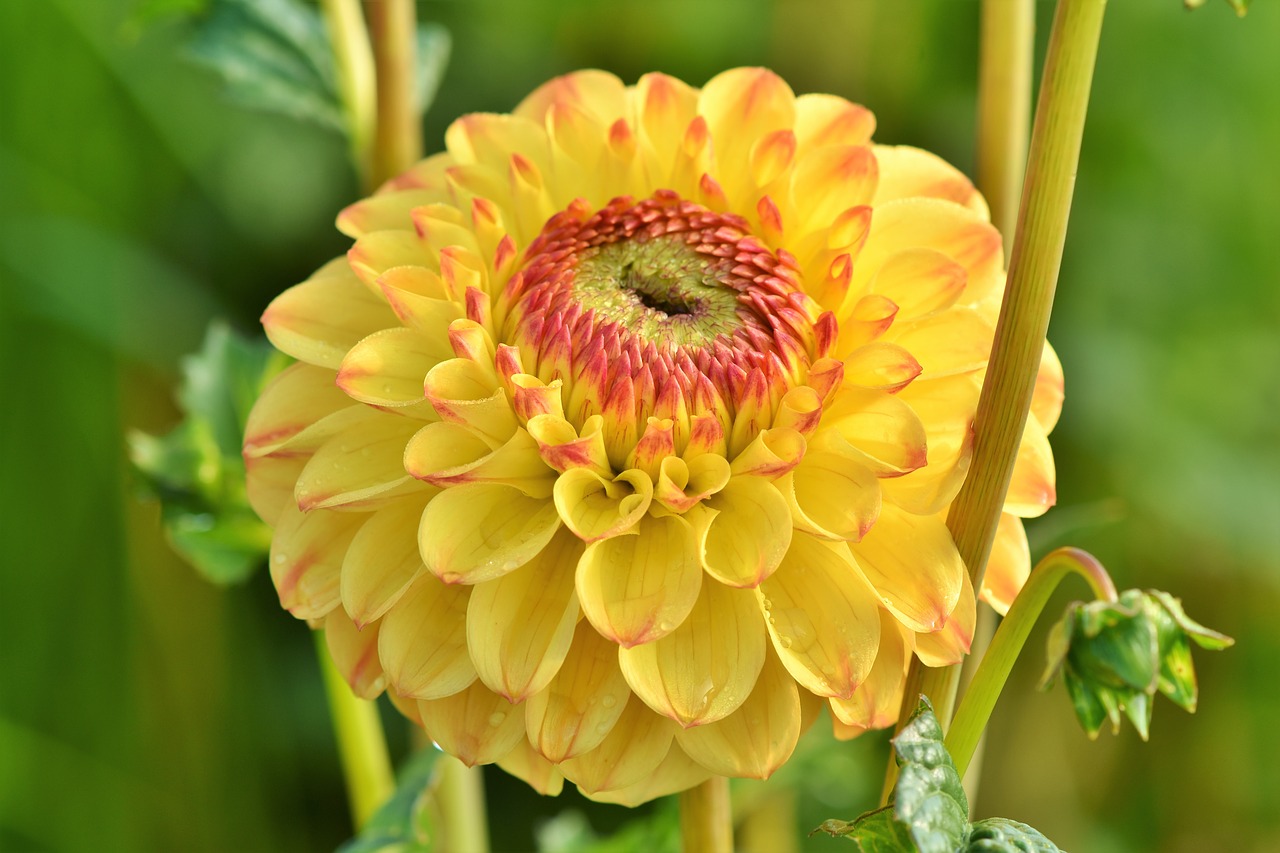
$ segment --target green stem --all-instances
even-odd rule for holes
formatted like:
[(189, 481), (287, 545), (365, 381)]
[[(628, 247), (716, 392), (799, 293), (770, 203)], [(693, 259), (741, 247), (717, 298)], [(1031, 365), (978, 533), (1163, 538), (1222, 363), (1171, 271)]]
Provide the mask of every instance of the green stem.
[(1006, 248), (1012, 245), (1028, 145), (1033, 68), (1035, 0), (982, 0), (978, 97), (976, 178), (978, 187), (989, 204), (992, 222), (1004, 237)]
[(359, 829), (394, 791), (394, 781), (380, 718), (375, 704), (356, 697), (333, 663), (322, 630), (313, 633), (339, 751), (354, 825)]
[(370, 189), (373, 170), (373, 147), (377, 117), (375, 65), (368, 34), (358, 0), (322, 0), (322, 6), (337, 70), (339, 94), (343, 107), (352, 159), (365, 190)]
[(728, 781), (726, 777), (715, 776), (698, 786), (680, 794), (681, 827), (683, 850), (693, 853), (733, 853), (733, 834)]
[(1116, 590), (1104, 567), (1091, 554), (1075, 548), (1061, 548), (1050, 553), (1035, 567), (994, 636), (990, 647), (959, 707), (946, 736), (946, 744), (960, 774), (964, 774), (1014, 663), (1020, 655), (1029, 634), (1052, 594), (1063, 579), (1074, 572), (1088, 581), (1097, 600), (1116, 601)]
[(487, 853), (489, 846), (482, 769), (468, 767), (452, 756), (444, 755), (438, 760), (436, 796), (441, 811), (446, 849), (460, 853)]
[(417, 43), (417, 27), (414, 0), (364, 0), (364, 7), (369, 26), (376, 72), (377, 121), (373, 148), (371, 182), (374, 188), (413, 165), (422, 155), (421, 118), (415, 90), (415, 78)]

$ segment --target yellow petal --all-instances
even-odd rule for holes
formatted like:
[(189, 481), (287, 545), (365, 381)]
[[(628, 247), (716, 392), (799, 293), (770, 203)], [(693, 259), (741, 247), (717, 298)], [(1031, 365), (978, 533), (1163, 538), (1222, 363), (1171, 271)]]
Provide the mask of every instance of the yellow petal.
[(762, 429), (752, 440), (731, 462), (731, 472), (736, 475), (753, 475), (773, 480), (795, 467), (803, 456), (806, 448), (805, 438), (792, 428)]
[(801, 706), (796, 683), (775, 656), (770, 654), (749, 697), (739, 709), (722, 720), (676, 732), (677, 743), (696, 762), (713, 773), (724, 776), (766, 779), (790, 757), (798, 741), (801, 724)]
[(371, 232), (392, 229), (407, 229), (412, 227), (410, 212), (417, 206), (450, 201), (449, 194), (442, 188), (418, 188), (385, 191), (350, 205), (339, 213), (336, 224), (342, 233), (354, 239)]
[(724, 182), (725, 178), (749, 180), (749, 153), (756, 141), (770, 132), (792, 128), (795, 118), (795, 96), (786, 82), (769, 70), (760, 68), (737, 68), (723, 72), (710, 80), (701, 90), (698, 101), (698, 113), (705, 118), (715, 150), (716, 178)]
[(1002, 513), (983, 580), (981, 597), (1001, 615), (1005, 614), (1028, 577), (1031, 567), (1028, 541), (1021, 519), (1008, 513)]
[(654, 486), (654, 498), (663, 506), (678, 514), (684, 512), (723, 489), (731, 477), (730, 465), (724, 457), (714, 454), (704, 453), (687, 460), (677, 457), (666, 457), (660, 465), (658, 479)]
[(258, 517), (271, 526), (278, 526), (280, 517), (286, 508), (297, 509), (294, 497), (294, 487), (298, 476), (308, 460), (308, 456), (288, 457), (267, 457), (255, 458), (245, 455), (246, 475), (246, 498)]
[(305, 511), (321, 508), (356, 509), (369, 508), (393, 499), (428, 488), (407, 473), (403, 463), (405, 445), (420, 426), (420, 422), (384, 413), (374, 420), (354, 426), (337, 434), (318, 449), (299, 476), (295, 490), (299, 508)]
[[(791, 180), (791, 195), (798, 209), (795, 215), (802, 233), (809, 233), (828, 226), (841, 214), (849, 210), (869, 203), (875, 192), (878, 176), (876, 160), (869, 147), (853, 145), (829, 145), (816, 150), (797, 161)], [(788, 216), (784, 210), (784, 222)]]
[(967, 573), (963, 577), (960, 597), (955, 608), (941, 630), (931, 633), (916, 633), (915, 638), (915, 651), (917, 656), (926, 666), (946, 666), (959, 663), (970, 650), (976, 618), (976, 606), (973, 588)]
[(918, 415), (906, 403), (883, 391), (846, 387), (839, 390), (826, 408), (821, 426), (839, 435), (855, 452), (860, 462), (881, 477), (899, 476), (922, 467), (927, 460), (926, 433)]
[(801, 156), (806, 156), (809, 150), (832, 144), (863, 145), (869, 142), (875, 129), (875, 116), (867, 109), (837, 96), (826, 94), (804, 94), (795, 99), (796, 114), (794, 127)]
[(424, 500), (410, 498), (394, 502), (372, 514), (352, 540), (342, 564), (340, 592), (345, 611), (357, 626), (366, 625), (381, 618), (405, 593), (414, 579), (425, 570), (419, 554), (416, 533), (425, 504)]
[(271, 546), (270, 573), (283, 607), (299, 619), (319, 619), (339, 604), (339, 574), (344, 557), (351, 540), (368, 515), (318, 510), (304, 514), (293, 506), (286, 506), (280, 514)]
[(514, 114), (540, 124), (544, 121), (550, 108), (556, 104), (569, 104), (591, 115), (598, 123), (607, 125), (624, 113), (627, 92), (626, 87), (616, 76), (596, 69), (587, 69), (557, 77), (540, 86), (524, 99), (514, 110)]
[(619, 667), (616, 646), (598, 634), (588, 621), (578, 622), (571, 646), (561, 666), (545, 689), (532, 695), (525, 703), (526, 725), (530, 743), (546, 759), (556, 764), (594, 749), (601, 744), (614, 728), (627, 704), (630, 693)]
[(900, 708), (906, 675), (911, 657), (910, 637), (901, 624), (889, 615), (882, 614), (880, 643), (875, 663), (867, 678), (849, 699), (833, 698), (828, 699), (834, 718), (845, 725), (863, 731), (888, 727), (896, 722)]
[(540, 453), (548, 465), (561, 472), (578, 467), (586, 467), (601, 475), (612, 478), (613, 472), (609, 464), (602, 431), (603, 419), (599, 416), (588, 417), (579, 431), (563, 417), (555, 414), (539, 414), (528, 420), (527, 429), (538, 444)]
[(495, 449), (510, 439), (519, 425), (511, 405), (491, 365), (487, 367), (465, 358), (455, 358), (438, 364), (426, 375), (425, 388), (426, 395), (441, 419), (466, 426), (482, 437)]
[(983, 369), (987, 364), (994, 335), (994, 322), (974, 309), (956, 307), (908, 323), (896, 322), (884, 339), (908, 350), (921, 366), (920, 380), (924, 381)]
[(765, 657), (766, 642), (763, 621), (753, 593), (731, 588), (715, 582), (704, 583), (698, 601), (686, 619), (671, 633), (658, 640), (619, 650), (619, 664), (632, 690), (655, 711), (687, 727), (721, 720), (742, 705), (753, 689)]
[(698, 556), (696, 535), (688, 522), (677, 516), (660, 517), (647, 516), (625, 534), (589, 544), (578, 566), (577, 587), (580, 605), (590, 621), (601, 634), (625, 647), (649, 642), (673, 632), (686, 618), (697, 600), (703, 574)]
[(432, 576), (423, 574), (382, 618), (379, 642), (379, 654), (390, 687), (403, 696), (420, 699), (432, 699), (456, 694), (474, 681), (477, 675), (467, 650), (466, 635), (466, 614), (471, 588), (464, 586), (448, 586)]
[(1043, 350), (1032, 401), (1031, 411), (1046, 433), (1050, 433), (1056, 424), (1061, 412), (1064, 394), (1064, 382), (1062, 365), (1054, 349), (1046, 342)]
[(702, 564), (706, 572), (721, 583), (733, 587), (755, 587), (777, 569), (790, 545), (792, 534), (792, 516), (786, 500), (774, 484), (757, 477), (742, 476), (731, 479), (725, 487), (702, 505), (708, 510), (695, 516), (702, 543)]
[(375, 623), (358, 629), (343, 610), (336, 608), (329, 613), (324, 622), (324, 631), (327, 648), (336, 668), (359, 698), (369, 700), (376, 698), (385, 689), (386, 679), (378, 657), (378, 641), (379, 625)]
[(790, 550), (779, 569), (756, 589), (776, 652), (786, 668), (801, 686), (820, 696), (850, 697), (872, 668), (879, 640), (879, 616), (874, 593), (861, 578), (844, 543), (826, 543), (802, 531), (796, 531)]
[(843, 442), (828, 442), (809, 450), (797, 468), (777, 482), (778, 491), (788, 499), (790, 512), (796, 528), (824, 538), (858, 541), (872, 528), (880, 514), (881, 502), (880, 484), (874, 473), (861, 463), (861, 457)]
[(334, 373), (330, 370), (301, 362), (288, 367), (268, 383), (250, 411), (245, 427), (243, 449), (246, 455), (257, 457), (271, 454), (308, 427), (327, 416), (350, 405), (350, 400), (334, 385)]
[(879, 595), (887, 609), (914, 631), (928, 632), (940, 629), (956, 606), (967, 572), (941, 516), (916, 516), (886, 502), (876, 524), (861, 541), (851, 546), (853, 554), (863, 574)]
[(605, 479), (589, 468), (573, 468), (566, 471), (555, 481), (554, 492), (555, 505), (561, 519), (570, 530), (586, 542), (594, 542), (619, 535), (633, 528), (648, 510), (653, 496), (653, 485), (647, 474), (639, 470), (624, 471), (612, 480)]
[(377, 283), (392, 310), (403, 324), (419, 332), (433, 341), (441, 342), (442, 360), (453, 356), (445, 343), (450, 324), (464, 317), (464, 306), (460, 298), (455, 298), (449, 291), (449, 287), (437, 273), (422, 267), (406, 266), (392, 268), (378, 278)]
[(1004, 505), (1005, 511), (1024, 518), (1038, 517), (1056, 502), (1056, 475), (1054, 461), (1045, 431), (1034, 417), (1029, 416), (1024, 431)]
[[(347, 260), (352, 271), (370, 293), (380, 292), (377, 283), (378, 278), (393, 267), (414, 266), (438, 268), (438, 260), (417, 233), (412, 230), (397, 230), (372, 231), (361, 236), (347, 253)], [(420, 220), (415, 208), (415, 225)]]
[(922, 367), (910, 351), (897, 344), (878, 341), (866, 344), (852, 351), (845, 360), (845, 383), (858, 387), (895, 393), (905, 387), (921, 373)]
[(552, 502), (528, 498), (512, 486), (484, 483), (476, 483), (446, 489), (428, 504), (419, 529), (419, 546), (426, 567), (447, 583), (473, 584), (499, 577), (527, 563), (545, 547), (561, 524)]
[(430, 737), (445, 751), (469, 766), (492, 763), (506, 757), (525, 737), (523, 711), (476, 681), (464, 691), (444, 698), (419, 701), (418, 706), (424, 728)]
[(623, 710), (604, 738), (593, 748), (570, 757), (559, 765), (562, 772), (588, 796), (601, 791), (622, 789), (639, 784), (654, 773), (663, 763), (670, 750), (676, 726), (665, 718), (654, 713), (637, 697), (628, 693), (619, 705)]
[(470, 654), (480, 678), (490, 689), (514, 703), (522, 702), (530, 695), (543, 689), (555, 675), (569, 650), (579, 613), (574, 587), (574, 572), (583, 547), (568, 531), (561, 531), (533, 560), (513, 572), (475, 586), (467, 610), (467, 635)]
[(907, 403), (920, 419), (928, 436), (926, 465), (901, 477), (881, 479), (881, 487), (885, 497), (902, 508), (916, 515), (931, 515), (940, 512), (955, 498), (969, 469), (974, 437), (972, 424), (981, 388), (982, 376), (979, 372), (944, 378), (940, 380), (914, 383), (898, 395), (901, 401)]
[(632, 807), (648, 801), (692, 788), (707, 780), (712, 774), (694, 761), (677, 745), (673, 742), (664, 760), (649, 774), (633, 785), (590, 793), (584, 790), (584, 795), (593, 800)]
[(881, 180), (873, 203), (878, 206), (894, 200), (915, 197), (924, 197), (942, 199), (961, 205), (984, 217), (989, 216), (985, 201), (969, 179), (953, 166), (930, 152), (908, 146), (892, 146), (876, 145), (874, 151), (880, 167)]
[(262, 316), (262, 322), (268, 338), (276, 348), (304, 362), (332, 369), (338, 368), (350, 348), (363, 338), (375, 331), (397, 325), (396, 318), (385, 303), (372, 294), (351, 272), (344, 259), (335, 259), (315, 273), (310, 279), (285, 291), (270, 304)]
[(642, 155), (645, 159), (647, 176), (650, 183), (656, 186), (670, 186), (669, 177), (685, 132), (695, 115), (698, 95), (697, 90), (674, 78), (660, 73), (650, 73), (641, 77), (633, 90), (633, 99), (637, 106), (637, 129), (640, 135)]
[(441, 487), (450, 487), (473, 483), (495, 483), (513, 486), (529, 497), (545, 499), (551, 497), (556, 474), (540, 457), (537, 445), (524, 429), (518, 429), (506, 443), (495, 450), (469, 429), (454, 423), (441, 422), (427, 425), (412, 437), (404, 451), (404, 467), (412, 476)]
[(498, 766), (507, 772), (523, 780), (543, 796), (556, 797), (563, 791), (564, 777), (558, 768), (535, 751), (526, 739), (522, 739), (511, 752), (497, 761)]
[(365, 338), (353, 347), (343, 360), (337, 378), (337, 385), (355, 400), (382, 407), (400, 409), (416, 407), (413, 412), (435, 419), (425, 403), (424, 381), (431, 370), (442, 361), (453, 357), (447, 340), (433, 339), (416, 330), (397, 326), (377, 332)]
[(946, 254), (934, 249), (917, 247), (903, 250), (887, 259), (870, 283), (870, 290), (887, 298), (899, 307), (897, 320), (905, 321), (943, 310), (955, 304), (964, 291), (967, 281), (967, 270)]

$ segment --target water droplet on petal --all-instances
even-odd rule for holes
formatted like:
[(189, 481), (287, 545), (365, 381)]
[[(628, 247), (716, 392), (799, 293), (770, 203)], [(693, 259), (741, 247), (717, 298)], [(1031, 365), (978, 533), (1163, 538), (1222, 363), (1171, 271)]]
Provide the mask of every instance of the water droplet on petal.
[(503, 723), (506, 718), (506, 714), (500, 711), (492, 713), (488, 719), (489, 726), (497, 726)]

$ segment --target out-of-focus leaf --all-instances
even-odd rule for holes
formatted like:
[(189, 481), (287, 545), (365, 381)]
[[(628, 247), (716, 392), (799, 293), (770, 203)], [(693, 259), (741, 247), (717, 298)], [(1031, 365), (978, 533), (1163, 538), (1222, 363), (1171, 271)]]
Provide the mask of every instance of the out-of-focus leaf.
[[(1238, 16), (1242, 17), (1247, 13), (1251, 0), (1227, 0), (1228, 4), (1235, 10)], [(1185, 7), (1189, 9), (1196, 9), (1205, 4), (1206, 0), (1184, 0)]]
[(402, 769), (396, 791), (373, 816), (354, 838), (339, 847), (337, 853), (431, 853), (440, 849), (437, 817), (435, 813), (432, 780), (437, 760), (442, 753), (433, 746), (428, 745), (413, 756)]
[(240, 451), (241, 437), (251, 407), (266, 380), (282, 369), (286, 360), (264, 342), (253, 343), (234, 334), (224, 323), (212, 323), (200, 353), (184, 358), (178, 399), (186, 419), (164, 436), (158, 437), (135, 431), (129, 437), (131, 460), (146, 490), (161, 502), (164, 527), (171, 545), (207, 579), (223, 585), (243, 580), (261, 563), (270, 546), (270, 532), (249, 507), (245, 490), (245, 471)]
[(636, 850), (651, 853), (680, 853), (681, 845), (679, 815), (672, 798), (667, 798), (648, 816), (630, 822), (607, 837), (601, 838), (591, 827), (584, 815), (576, 811), (566, 811), (540, 826), (536, 831), (537, 853), (631, 853)]
[(424, 113), (429, 109), (435, 98), (448, 63), (451, 49), (451, 40), (448, 30), (437, 24), (420, 24), (417, 33), (417, 68), (415, 78), (415, 96), (419, 112)]
[(990, 818), (973, 824), (968, 845), (965, 849), (965, 853), (1061, 853), (1058, 847), (1035, 829), (1025, 824), (1002, 818)]
[(229, 96), (246, 107), (284, 114), (338, 130), (345, 128), (332, 51), (319, 11), (296, 0), (214, 0), (210, 14), (199, 23), (188, 51), (194, 60), (217, 71), (225, 82)]

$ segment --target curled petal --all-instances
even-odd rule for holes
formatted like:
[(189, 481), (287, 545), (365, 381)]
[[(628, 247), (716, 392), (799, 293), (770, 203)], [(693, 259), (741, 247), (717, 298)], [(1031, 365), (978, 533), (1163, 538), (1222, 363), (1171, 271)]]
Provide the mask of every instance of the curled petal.
[(879, 615), (874, 593), (861, 577), (845, 544), (825, 543), (806, 533), (797, 530), (787, 555), (779, 569), (756, 589), (774, 647), (783, 664), (801, 686), (820, 696), (850, 697), (872, 669), (879, 642)]
[(686, 727), (722, 720), (739, 707), (749, 697), (764, 661), (766, 645), (761, 616), (752, 593), (712, 582), (703, 584), (700, 596), (692, 611), (674, 631), (658, 640), (619, 650), (619, 664), (632, 690), (652, 709)]
[(627, 533), (590, 544), (578, 565), (577, 586), (580, 604), (591, 622), (600, 633), (625, 647), (650, 642), (671, 633), (685, 620), (697, 601), (703, 574), (697, 555), (697, 542), (694, 530), (684, 518), (645, 516)]
[(561, 524), (551, 502), (527, 497), (511, 486), (478, 482), (446, 489), (428, 504), (419, 529), (419, 547), (426, 567), (447, 583), (473, 584), (499, 577), (527, 563), (545, 547)]
[(630, 691), (619, 668), (616, 646), (598, 634), (588, 621), (578, 622), (568, 654), (546, 688), (532, 695), (525, 703), (526, 725), (530, 742), (537, 752), (556, 765), (599, 747), (613, 730), (628, 702)]
[(477, 673), (468, 654), (466, 642), (466, 613), (471, 589), (464, 586), (448, 586), (428, 574), (418, 578), (404, 595), (387, 613), (380, 622), (379, 653), (390, 687), (403, 696), (418, 699), (431, 699), (456, 694), (476, 679)]
[(271, 454), (316, 422), (350, 405), (350, 400), (334, 384), (333, 371), (300, 362), (287, 368), (269, 382), (251, 410), (244, 431), (243, 450), (246, 456), (258, 457)]
[(947, 666), (959, 663), (970, 650), (976, 618), (976, 603), (973, 588), (967, 572), (963, 575), (960, 596), (954, 609), (940, 630), (930, 633), (915, 633), (915, 651), (918, 658), (927, 666)]
[(554, 486), (554, 503), (562, 521), (575, 534), (586, 542), (594, 542), (616, 536), (632, 529), (647, 512), (653, 496), (653, 483), (643, 471), (633, 469), (623, 472), (611, 480), (607, 480), (588, 468), (573, 468), (560, 475)]
[(518, 703), (544, 688), (555, 675), (569, 650), (579, 613), (574, 587), (574, 570), (583, 546), (563, 530), (529, 563), (499, 578), (476, 585), (472, 593), (467, 613), (467, 642), (471, 657), (481, 680), (492, 690), (512, 702)]
[(920, 380), (929, 380), (981, 370), (988, 362), (994, 331), (993, 321), (976, 310), (968, 308), (954, 308), (947, 311), (933, 314), (909, 323), (896, 323), (885, 338), (910, 352), (920, 366)]
[(368, 516), (319, 510), (304, 514), (292, 506), (286, 506), (277, 521), (269, 561), (271, 577), (284, 608), (299, 619), (320, 619), (340, 603), (339, 574), (344, 556), (351, 541)]
[(415, 207), (449, 201), (449, 195), (442, 187), (434, 188), (415, 187), (382, 192), (345, 207), (338, 216), (336, 224), (339, 231), (354, 239), (370, 232), (410, 228), (412, 224), (410, 213)]
[(372, 624), (359, 629), (340, 608), (335, 608), (325, 618), (323, 628), (328, 651), (337, 669), (357, 697), (368, 700), (374, 699), (385, 689), (386, 679), (379, 660), (378, 651), (379, 624)]
[(983, 579), (981, 598), (1002, 615), (1006, 613), (1028, 577), (1031, 567), (1029, 547), (1025, 530), (1021, 519), (1008, 513), (1002, 513)]
[(799, 386), (789, 390), (782, 398), (776, 412), (773, 427), (793, 429), (807, 438), (816, 430), (820, 422), (822, 411), (822, 400), (814, 388), (807, 386)]
[(702, 564), (707, 573), (723, 584), (733, 587), (753, 588), (775, 571), (785, 555), (792, 539), (792, 513), (782, 493), (771, 483), (761, 478), (742, 476), (731, 479), (723, 490), (704, 503), (705, 511), (697, 515), (695, 524), (701, 536)]
[(886, 392), (846, 387), (838, 392), (828, 406), (823, 418), (822, 427), (839, 436), (850, 446), (862, 463), (880, 477), (896, 477), (922, 467), (927, 460), (926, 432), (919, 416), (905, 403)]
[(601, 791), (622, 789), (639, 784), (654, 773), (664, 760), (670, 750), (676, 726), (665, 718), (654, 713), (638, 698), (628, 692), (620, 703), (621, 713), (608, 729), (608, 733), (592, 749), (575, 754), (558, 766), (587, 796)]
[(375, 331), (397, 325), (396, 318), (385, 303), (376, 297), (351, 274), (344, 259), (337, 259), (324, 266), (305, 282), (289, 289), (272, 301), (261, 318), (268, 338), (276, 348), (307, 363), (332, 369), (338, 368), (350, 348), (362, 339)]
[(413, 329), (398, 327), (377, 332), (365, 338), (353, 347), (343, 360), (337, 378), (337, 385), (354, 399), (377, 406), (396, 409), (414, 407), (434, 418), (425, 405), (424, 380), (432, 369), (442, 361), (450, 358), (452, 353), (442, 340), (431, 338)]
[(353, 538), (342, 564), (340, 584), (340, 594), (345, 611), (358, 628), (378, 620), (395, 604), (424, 569), (415, 535), (425, 504), (422, 499), (407, 499), (394, 502), (372, 514)]
[(423, 726), (431, 738), (445, 751), (469, 766), (492, 763), (506, 757), (525, 737), (524, 716), (521, 710), (477, 681), (463, 692), (437, 699), (419, 700), (418, 707)]
[(662, 461), (654, 492), (655, 499), (663, 506), (676, 513), (683, 513), (707, 498), (723, 489), (731, 478), (730, 464), (721, 456), (707, 453), (696, 456), (687, 461), (678, 457), (668, 457)]
[(804, 436), (792, 429), (777, 428), (760, 431), (750, 443), (732, 461), (731, 470), (734, 475), (753, 475), (771, 480), (783, 475), (797, 465), (805, 453), (806, 443)]
[(677, 742), (692, 759), (712, 773), (725, 776), (767, 779), (792, 755), (801, 733), (801, 705), (797, 685), (774, 654), (769, 654), (751, 693), (742, 706), (724, 719), (695, 727), (675, 731)]
[(420, 425), (419, 421), (388, 415), (383, 415), (371, 421), (358, 424), (339, 433), (319, 448), (300, 474), (295, 489), (295, 497), (302, 511), (324, 508), (353, 509), (367, 508), (423, 489), (423, 485), (406, 472), (403, 462), (405, 445)]
[(835, 720), (854, 731), (843, 731), (846, 739), (864, 731), (892, 726), (897, 719), (911, 656), (911, 636), (898, 621), (887, 614), (882, 614), (880, 643), (875, 663), (867, 678), (849, 699), (829, 698), (829, 703)]
[(876, 522), (881, 510), (881, 491), (879, 481), (873, 472), (861, 463), (859, 455), (841, 442), (830, 442), (808, 452), (798, 467), (777, 482), (778, 491), (786, 496), (796, 528), (824, 538), (860, 541)]
[(913, 631), (929, 632), (941, 629), (956, 606), (967, 572), (943, 519), (938, 516), (916, 516), (886, 502), (882, 507), (879, 520), (861, 541), (851, 546), (855, 558), (864, 576), (881, 598), (885, 607)]
[(492, 451), (486, 442), (469, 429), (454, 423), (441, 422), (427, 425), (417, 432), (403, 450), (403, 466), (412, 476), (442, 488), (474, 483), (494, 483), (513, 486), (529, 497), (544, 499), (551, 496), (555, 473), (541, 460), (536, 443), (524, 429), (518, 429), (505, 444)]
[(439, 363), (426, 374), (424, 387), (425, 395), (441, 419), (466, 426), (496, 448), (509, 440), (519, 426), (514, 410), (491, 365), (487, 368), (470, 359), (455, 358)]
[(589, 417), (579, 432), (563, 417), (551, 414), (532, 417), (527, 424), (528, 431), (538, 444), (540, 454), (546, 463), (556, 470), (565, 472), (573, 468), (586, 468), (600, 475), (612, 477), (613, 473), (609, 463), (602, 430), (603, 419), (598, 416)]

